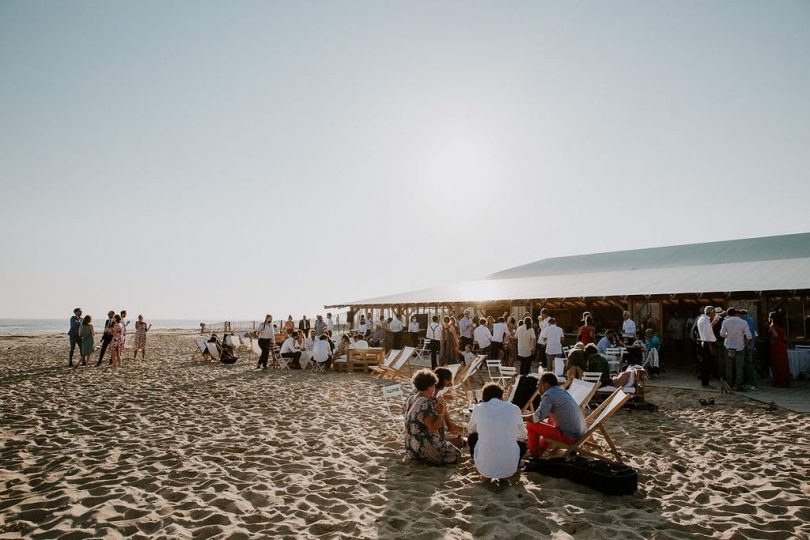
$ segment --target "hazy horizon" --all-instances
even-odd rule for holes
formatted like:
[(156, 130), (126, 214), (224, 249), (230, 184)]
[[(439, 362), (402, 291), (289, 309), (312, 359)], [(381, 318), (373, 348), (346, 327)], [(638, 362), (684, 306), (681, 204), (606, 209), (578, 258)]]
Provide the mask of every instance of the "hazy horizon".
[(551, 3), (537, 2), (286, 3), (282, 2), (71, 3), (6, 1), (0, 4), (0, 222), (5, 265), (0, 265), (0, 318), (65, 318), (77, 304), (96, 316), (121, 307), (153, 319), (254, 320), (269, 312), (279, 319), (326, 312), (323, 306), (471, 279), (542, 258), (803, 232), (809, 232), (810, 168), (810, 2)]

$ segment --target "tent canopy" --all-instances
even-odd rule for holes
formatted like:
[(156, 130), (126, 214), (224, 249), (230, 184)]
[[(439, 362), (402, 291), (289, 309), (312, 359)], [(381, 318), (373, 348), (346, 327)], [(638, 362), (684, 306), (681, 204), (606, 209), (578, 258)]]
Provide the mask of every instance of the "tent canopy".
[(471, 302), (514, 301), (536, 299), (606, 297), (648, 295), (698, 294), (712, 292), (768, 291), (810, 289), (810, 233), (624, 251), (545, 259), (492, 274), (485, 278), (403, 293), (338, 304), (326, 307), (421, 304), (430, 305)]

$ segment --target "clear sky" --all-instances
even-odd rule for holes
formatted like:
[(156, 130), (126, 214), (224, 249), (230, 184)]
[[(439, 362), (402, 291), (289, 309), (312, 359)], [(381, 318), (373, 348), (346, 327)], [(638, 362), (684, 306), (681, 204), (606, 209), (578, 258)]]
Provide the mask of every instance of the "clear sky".
[(452, 2), (10, 1), (0, 6), (0, 317), (67, 317), (76, 305), (99, 317), (110, 307), (157, 318), (242, 319), (320, 313), (324, 305), (468, 279), (544, 257), (810, 231), (810, 1)]

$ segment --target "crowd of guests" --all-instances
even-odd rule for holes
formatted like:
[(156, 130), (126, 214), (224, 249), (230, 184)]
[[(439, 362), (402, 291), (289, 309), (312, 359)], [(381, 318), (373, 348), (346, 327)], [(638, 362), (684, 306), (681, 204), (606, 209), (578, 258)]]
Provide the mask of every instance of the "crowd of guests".
[[(84, 315), (81, 308), (76, 307), (69, 321), (69, 352), (68, 367), (88, 366), (96, 349), (96, 339), (97, 333), (94, 325), (92, 316), (88, 314)], [(109, 363), (114, 367), (121, 367), (127, 336), (127, 329), (130, 322), (127, 318), (127, 310), (121, 310), (119, 314), (111, 310), (107, 313), (107, 317), (100, 338), (100, 353), (95, 366), (102, 366), (107, 350), (111, 353)], [(152, 326), (144, 321), (143, 315), (139, 315), (135, 324), (135, 335), (133, 345), (134, 352), (133, 360), (137, 358), (139, 350), (144, 360), (146, 358), (147, 342), (147, 333)], [(73, 364), (75, 349), (79, 350), (80, 360)]]
[(447, 368), (421, 369), (412, 376), (414, 391), (404, 405), (406, 455), (411, 459), (435, 465), (450, 465), (461, 461), (463, 449), (467, 447), (477, 470), (483, 477), (495, 480), (510, 477), (516, 473), (524, 456), (538, 458), (544, 453), (550, 439), (572, 444), (587, 432), (584, 415), (573, 397), (559, 385), (557, 376), (550, 372), (543, 373), (538, 382), (538, 389), (542, 398), (540, 406), (534, 413), (523, 415), (519, 407), (504, 400), (504, 388), (495, 382), (485, 384), (481, 393), (481, 402), (474, 405), (466, 429), (454, 422), (447, 411), (447, 400), (452, 399), (452, 374)]

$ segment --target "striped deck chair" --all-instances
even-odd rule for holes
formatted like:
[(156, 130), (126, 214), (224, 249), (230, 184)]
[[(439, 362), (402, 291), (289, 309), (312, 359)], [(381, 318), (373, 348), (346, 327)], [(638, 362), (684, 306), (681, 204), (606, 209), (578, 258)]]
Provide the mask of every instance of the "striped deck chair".
[(398, 358), (388, 367), (384, 368), (384, 373), (380, 374), (381, 378), (407, 378), (410, 373), (410, 365), (409, 363), (415, 352), (415, 347), (405, 347)]
[[(588, 457), (606, 460), (619, 464), (623, 463), (621, 456), (603, 425), (630, 399), (631, 395), (624, 393), (622, 389), (616, 389), (606, 400), (586, 418), (586, 425), (589, 426), (585, 434), (572, 444), (566, 443), (548, 438), (545, 439), (549, 446), (563, 450), (565, 458), (569, 458), (576, 454)], [(609, 448), (605, 448), (593, 437), (598, 431)]]
[(374, 377), (379, 378), (385, 373), (386, 369), (390, 367), (396, 360), (400, 355), (402, 351), (398, 349), (392, 349), (387, 356), (379, 366), (370, 366), (369, 369), (372, 373)]

